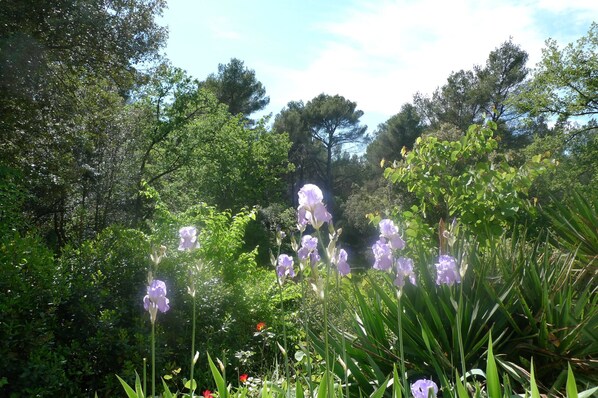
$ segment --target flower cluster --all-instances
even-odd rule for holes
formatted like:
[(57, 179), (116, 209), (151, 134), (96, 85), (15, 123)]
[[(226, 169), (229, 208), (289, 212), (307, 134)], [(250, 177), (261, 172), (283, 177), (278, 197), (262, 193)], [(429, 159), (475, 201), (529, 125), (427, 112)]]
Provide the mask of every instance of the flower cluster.
[(395, 257), (395, 251), (402, 250), (405, 246), (405, 242), (399, 234), (398, 229), (394, 224), (392, 220), (384, 219), (379, 222), (380, 234), (379, 239), (372, 247), (375, 260), (373, 268), (378, 270), (392, 272), (394, 269), (395, 277), (395, 284), (399, 289), (403, 288), (405, 278), (408, 278), (411, 283), (415, 285), (415, 275), (413, 269), (413, 262), (410, 258), (402, 257)]
[[(323, 194), (319, 187), (313, 184), (306, 184), (298, 192), (299, 205), (297, 211), (297, 227), (301, 234), (305, 231), (308, 224), (318, 231), (324, 223), (332, 223), (332, 217), (323, 203)], [(317, 277), (317, 269), (316, 265), (322, 260), (317, 246), (321, 243), (318, 238), (309, 234), (306, 234), (301, 237), (300, 247), (293, 243), (299, 261), (300, 269), (303, 270), (308, 266), (314, 270), (314, 273)], [(336, 250), (336, 241), (340, 232), (340, 230), (330, 235), (330, 241), (326, 249), (326, 253), (332, 264), (336, 265), (337, 270), (341, 276), (347, 276), (350, 272), (350, 266), (348, 262), (348, 254), (344, 249)], [(285, 254), (280, 254), (276, 260), (273, 256), (272, 261), (278, 276), (279, 283), (283, 284), (287, 276), (292, 278), (296, 276), (293, 267), (293, 258)], [(276, 237), (278, 246), (280, 246), (285, 235), (282, 231), (277, 231)]]
[(162, 280), (153, 279), (147, 289), (147, 293), (143, 300), (145, 310), (149, 311), (152, 324), (155, 323), (157, 315), (158, 310), (163, 313), (170, 309), (169, 304), (169, 300), (166, 296), (167, 292), (166, 285)]
[(205, 390), (204, 392), (203, 390), (202, 396), (205, 398), (214, 398), (214, 397), (211, 391), (209, 390)]

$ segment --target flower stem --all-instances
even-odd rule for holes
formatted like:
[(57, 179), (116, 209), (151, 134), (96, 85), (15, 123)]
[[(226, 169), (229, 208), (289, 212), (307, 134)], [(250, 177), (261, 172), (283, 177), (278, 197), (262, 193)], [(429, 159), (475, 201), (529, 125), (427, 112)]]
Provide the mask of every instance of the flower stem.
[(147, 393), (147, 358), (143, 358), (143, 390), (146, 395)]
[(398, 310), (397, 317), (398, 315), (398, 327), (399, 349), (400, 362), (401, 376), (401, 380), (403, 391), (403, 396), (407, 396), (407, 385), (405, 365), (404, 354), (403, 338), (402, 327), (402, 308), (401, 293), (400, 289), (397, 294), (398, 302), (397, 306)]
[(151, 340), (152, 362), (152, 381), (151, 379), (152, 385), (152, 398), (155, 397), (155, 322), (152, 322)]
[(460, 292), (458, 305), (457, 312), (457, 334), (461, 360), (462, 372), (464, 378), (466, 374), (466, 367), (464, 351), (463, 345), (462, 334), (462, 317), (463, 313), (462, 309), (463, 293), (463, 289), (461, 284), (459, 287), (459, 292)]
[(192, 333), (191, 352), (190, 375), (190, 382), (191, 398), (195, 397), (194, 396), (194, 392), (195, 388), (194, 377), (195, 342), (196, 326), (196, 296), (194, 293), (192, 297), (193, 302), (192, 325)]
[(329, 386), (328, 388), (329, 394), (334, 394), (333, 391), (334, 382), (331, 371), (329, 353), (329, 331), (328, 312), (329, 302), (327, 295), (329, 291), (330, 287), (329, 281), (330, 277), (331, 260), (328, 256), (326, 247), (324, 245), (321, 235), (320, 230), (317, 229), (318, 241), (323, 250), (323, 255), (326, 259), (326, 279), (324, 288), (322, 293), (324, 317), (324, 326), (325, 348), (325, 369), (329, 382)]
[(308, 384), (308, 389), (309, 397), (312, 397), (312, 366), (310, 350), (310, 335), (308, 314), (307, 309), (307, 305), (305, 302), (305, 298), (308, 292), (307, 288), (306, 283), (302, 283), (302, 308), (304, 320), (304, 324), (306, 341), (306, 350), (307, 362)]
[(283, 295), (283, 289), (282, 284), (279, 283), (280, 302), (281, 310), (283, 325), (283, 343), (284, 353), (283, 353), (285, 364), (286, 387), (285, 396), (289, 396), (290, 380), (290, 375), (288, 353), (287, 340), (286, 323), (286, 319), (284, 310)]
[[(346, 345), (346, 341), (344, 331), (341, 331), (342, 345), (344, 369), (345, 396), (344, 398), (349, 398), (348, 370), (347, 358)], [(337, 300), (339, 304), (339, 308), (342, 304), (341, 295), (341, 279), (339, 274), (337, 271), (336, 275), (337, 289)], [(340, 312), (342, 314), (344, 313), (343, 309), (342, 307)]]

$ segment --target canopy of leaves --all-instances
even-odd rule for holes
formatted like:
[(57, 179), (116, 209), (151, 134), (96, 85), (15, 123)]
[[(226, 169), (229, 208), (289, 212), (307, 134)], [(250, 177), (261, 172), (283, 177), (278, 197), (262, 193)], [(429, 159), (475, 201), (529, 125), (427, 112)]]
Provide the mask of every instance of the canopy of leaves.
[(448, 220), (456, 217), (471, 231), (481, 237), (489, 235), (500, 235), (506, 224), (515, 220), (520, 209), (524, 207), (527, 193), (534, 179), (550, 167), (550, 161), (539, 156), (534, 157), (530, 162), (519, 168), (514, 167), (504, 158), (494, 153), (498, 144), (494, 136), (496, 125), (492, 122), (488, 122), (488, 126), (473, 125), (461, 139), (454, 141), (443, 141), (434, 136), (418, 139), (414, 150), (406, 153), (404, 161), (386, 169), (384, 175), (392, 181), (405, 183), (409, 191), (414, 193), (418, 199), (422, 215), (430, 221), (430, 225), (437, 225), (440, 219)]
[(570, 43), (564, 49), (559, 49), (557, 42), (551, 39), (546, 42), (546, 47), (542, 52), (542, 59), (534, 73), (533, 77), (515, 101), (521, 110), (536, 114), (546, 113), (559, 116), (563, 121), (573, 117), (584, 117), (592, 119), (598, 114), (598, 23), (594, 22), (591, 26), (587, 34), (574, 43)]
[(424, 130), (424, 126), (415, 106), (408, 104), (404, 104), (401, 108), (400, 112), (393, 116), (385, 122), (379, 125), (374, 139), (368, 146), (366, 152), (367, 158), (370, 163), (377, 166), (383, 159), (391, 161), (401, 159), (401, 152), (403, 148), (412, 149), (416, 139), (421, 135)]
[(241, 113), (246, 117), (264, 108), (269, 104), (270, 98), (266, 95), (266, 91), (261, 82), (256, 79), (255, 72), (244, 66), (244, 62), (238, 59), (234, 58), (227, 64), (219, 64), (217, 75), (211, 74), (204, 83), (205, 87), (214, 93), (217, 99), (228, 106), (228, 111), (234, 115)]

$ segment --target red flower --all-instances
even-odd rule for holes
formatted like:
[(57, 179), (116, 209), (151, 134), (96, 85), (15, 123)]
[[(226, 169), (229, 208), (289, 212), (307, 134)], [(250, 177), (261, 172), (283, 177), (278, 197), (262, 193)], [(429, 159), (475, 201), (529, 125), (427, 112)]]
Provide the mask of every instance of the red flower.
[(204, 398), (214, 398), (211, 391), (209, 390), (205, 390), (202, 394)]
[(247, 379), (248, 379), (248, 375), (246, 374), (241, 374), (239, 377), (240, 382), (245, 383), (246, 383)]
[(263, 322), (259, 322), (256, 326), (256, 328), (258, 332), (264, 330), (262, 329), (266, 328), (266, 324)]

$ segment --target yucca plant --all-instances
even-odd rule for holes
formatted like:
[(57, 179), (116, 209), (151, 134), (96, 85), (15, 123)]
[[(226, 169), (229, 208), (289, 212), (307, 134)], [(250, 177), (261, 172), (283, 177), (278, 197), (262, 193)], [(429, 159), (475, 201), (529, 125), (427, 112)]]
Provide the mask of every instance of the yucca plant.
[[(529, 368), (529, 358), (534, 357), (536, 375), (539, 385), (554, 393), (563, 389), (565, 384), (567, 363), (572, 365), (580, 385), (594, 385), (598, 383), (598, 311), (597, 275), (583, 272), (576, 268), (575, 253), (565, 254), (554, 249), (547, 241), (540, 238), (530, 244), (524, 236), (515, 235), (509, 239), (503, 239), (503, 243), (495, 246), (484, 256), (487, 262), (492, 263), (503, 282), (503, 286), (488, 283), (487, 288), (496, 298), (500, 305), (500, 315), (509, 321), (510, 339), (502, 351), (506, 359), (525, 368)], [(525, 373), (519, 372), (522, 378)]]
[(580, 262), (579, 266), (589, 268), (585, 271), (595, 274), (598, 264), (598, 198), (591, 199), (587, 199), (575, 192), (564, 202), (554, 200), (549, 207), (543, 209), (542, 214), (546, 216), (549, 222), (550, 234), (551, 242), (557, 247), (562, 248), (571, 253), (575, 253), (576, 257)]
[[(580, 386), (596, 385), (598, 342), (598, 307), (595, 276), (583, 285), (573, 267), (573, 257), (561, 255), (545, 240), (528, 241), (524, 235), (515, 235), (498, 239), (481, 248), (465, 241), (455, 249), (458, 262), (468, 266), (461, 283), (453, 286), (436, 286), (431, 268), (436, 258), (428, 253), (419, 253), (415, 261), (417, 268), (417, 286), (405, 286), (402, 297), (402, 320), (404, 351), (408, 379), (434, 376), (444, 391), (452, 389), (452, 381), (456, 371), (462, 374), (482, 367), (488, 343), (488, 331), (494, 330), (497, 359), (500, 368), (511, 376), (514, 390), (522, 391), (529, 377), (530, 358), (534, 356), (537, 384), (541, 389), (555, 394), (565, 388), (567, 362), (571, 364), (577, 375)], [(355, 297), (353, 306), (354, 320), (350, 331), (339, 331), (331, 341), (336, 352), (341, 352), (341, 332), (344, 338), (352, 385), (368, 395), (385, 383), (399, 359), (398, 349), (397, 310), (398, 304), (391, 277), (371, 271), (351, 292)], [(333, 369), (340, 378), (344, 367), (337, 362)], [(322, 349), (317, 336), (313, 335), (315, 347)]]

